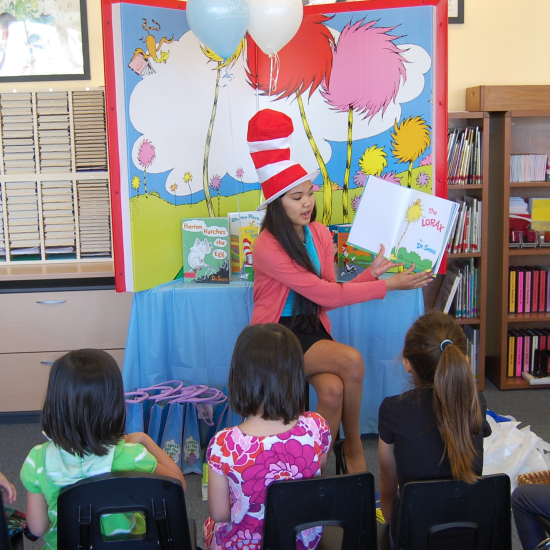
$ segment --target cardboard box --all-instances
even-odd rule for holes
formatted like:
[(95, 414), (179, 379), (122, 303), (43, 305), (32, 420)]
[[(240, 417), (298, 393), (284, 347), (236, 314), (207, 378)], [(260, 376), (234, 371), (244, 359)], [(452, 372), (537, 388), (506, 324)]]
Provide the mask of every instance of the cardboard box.
[(466, 110), (475, 112), (484, 111), (538, 110), (550, 110), (550, 85), (505, 85), (503, 86), (480, 86), (467, 88), (466, 93)]

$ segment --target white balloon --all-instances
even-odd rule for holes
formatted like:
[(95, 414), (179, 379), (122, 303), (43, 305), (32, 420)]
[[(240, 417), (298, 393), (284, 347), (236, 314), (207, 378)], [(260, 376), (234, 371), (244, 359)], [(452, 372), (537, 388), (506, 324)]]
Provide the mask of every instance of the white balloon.
[(248, 31), (255, 42), (266, 55), (273, 56), (292, 39), (300, 27), (303, 16), (303, 7), (302, 0), (248, 0), (249, 8), (249, 16)]

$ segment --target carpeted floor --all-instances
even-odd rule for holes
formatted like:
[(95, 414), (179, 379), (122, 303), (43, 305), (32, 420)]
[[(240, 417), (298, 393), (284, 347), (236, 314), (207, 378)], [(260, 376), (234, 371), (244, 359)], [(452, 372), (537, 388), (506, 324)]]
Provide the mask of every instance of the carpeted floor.
[[(23, 488), (19, 479), (19, 470), (29, 450), (35, 445), (45, 441), (40, 429), (37, 415), (29, 416), (0, 415), (0, 469), (17, 488), (18, 492), (17, 507), (24, 511), (26, 506), (26, 492)], [(487, 380), (485, 394), (489, 409), (499, 414), (512, 416), (525, 425), (530, 425), (533, 432), (550, 443), (550, 394), (548, 389), (522, 390), (502, 392)], [(188, 486), (186, 497), (189, 516), (197, 520), (199, 535), (199, 545), (203, 545), (201, 524), (207, 516), (207, 502), (202, 502), (201, 493), (200, 475), (190, 475), (186, 477)], [(373, 472), (378, 484), (379, 474), (377, 453), (378, 437), (373, 434), (363, 436), (363, 445), (369, 470)], [(333, 475), (335, 471), (334, 455), (330, 455), (325, 475)], [(42, 548), (41, 540), (31, 544), (27, 541), (25, 547), (29, 549), (37, 549)], [(513, 527), (513, 550), (522, 550)]]

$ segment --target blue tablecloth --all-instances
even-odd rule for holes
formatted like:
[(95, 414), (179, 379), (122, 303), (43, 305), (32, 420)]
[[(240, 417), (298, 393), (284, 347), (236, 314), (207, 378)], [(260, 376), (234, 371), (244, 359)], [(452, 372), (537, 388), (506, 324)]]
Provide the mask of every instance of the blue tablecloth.
[[(240, 332), (250, 321), (253, 306), (252, 287), (249, 283), (233, 282), (229, 285), (190, 285), (178, 280), (135, 294), (128, 332), (123, 371), (124, 384), (126, 391), (171, 379), (180, 379), (192, 384), (204, 384), (221, 389), (226, 384), (234, 344)], [(390, 292), (384, 300), (376, 300), (337, 309), (329, 312), (334, 339), (359, 349), (363, 357), (366, 369), (364, 380), (361, 420), (361, 433), (377, 433), (378, 409), (381, 402), (386, 396), (399, 394), (410, 381), (403, 370), (399, 357), (406, 331), (424, 310), (422, 290)], [(314, 409), (316, 400), (313, 389), (309, 404)]]

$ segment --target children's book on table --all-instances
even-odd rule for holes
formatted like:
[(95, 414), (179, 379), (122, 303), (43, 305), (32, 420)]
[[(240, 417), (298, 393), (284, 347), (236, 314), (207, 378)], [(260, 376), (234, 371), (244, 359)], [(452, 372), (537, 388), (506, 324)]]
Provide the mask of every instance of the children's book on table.
[(416, 272), (432, 270), (435, 276), (438, 272), (459, 207), (458, 203), (383, 180), (370, 175), (366, 181), (365, 186), (348, 239), (349, 244), (375, 255), (379, 253), (381, 244), (385, 246), (385, 257), (389, 260), (404, 264), (406, 269), (414, 263)]
[(223, 283), (228, 284), (230, 279), (229, 225), (227, 218), (215, 217), (213, 218), (185, 218), (181, 219), (182, 233), (183, 263), (183, 278), (185, 282), (194, 283)]

